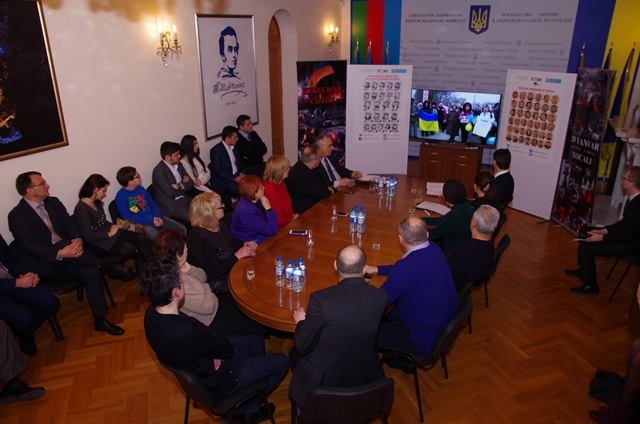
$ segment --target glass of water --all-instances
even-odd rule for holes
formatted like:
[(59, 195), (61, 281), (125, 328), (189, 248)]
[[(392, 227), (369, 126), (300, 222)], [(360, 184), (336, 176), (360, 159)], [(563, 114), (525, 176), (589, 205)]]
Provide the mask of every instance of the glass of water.
[(247, 260), (245, 270), (245, 275), (247, 280), (254, 280), (256, 275), (255, 270), (255, 258), (253, 257), (248, 257)]
[(311, 229), (308, 229), (307, 232), (307, 246), (312, 246), (314, 245), (313, 232)]

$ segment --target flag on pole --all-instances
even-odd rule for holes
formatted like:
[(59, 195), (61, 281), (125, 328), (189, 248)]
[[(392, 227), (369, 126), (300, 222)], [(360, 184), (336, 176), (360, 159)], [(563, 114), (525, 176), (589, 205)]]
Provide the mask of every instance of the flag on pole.
[(607, 70), (609, 69), (611, 60), (612, 51), (613, 43), (611, 43), (609, 48), (608, 50), (602, 66), (602, 69)]
[(358, 39), (356, 39), (356, 43), (354, 53), (353, 59), (352, 63), (356, 64), (360, 64), (360, 58), (359, 43)]
[(389, 60), (390, 44), (388, 39), (386, 42), (386, 44), (384, 53), (384, 57), (383, 64), (389, 64)]
[(583, 42), (580, 53), (579, 60), (578, 68), (582, 68), (584, 67), (585, 55), (586, 42)]
[(367, 64), (372, 64), (372, 42), (370, 38), (369, 43), (367, 49)]
[(635, 53), (635, 42), (629, 54), (622, 72), (620, 78), (618, 86), (611, 113), (610, 117), (617, 117), (621, 115), (623, 102), (624, 93), (626, 85), (629, 79), (631, 64), (633, 60)]

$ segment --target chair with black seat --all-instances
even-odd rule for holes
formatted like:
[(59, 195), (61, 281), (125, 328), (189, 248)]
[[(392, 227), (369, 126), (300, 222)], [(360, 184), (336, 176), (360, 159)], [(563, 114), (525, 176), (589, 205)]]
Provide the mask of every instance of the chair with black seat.
[(382, 422), (386, 424), (393, 400), (394, 392), (394, 380), (386, 377), (365, 385), (349, 388), (329, 388), (320, 387), (313, 390), (307, 396), (305, 409), (301, 409), (292, 403), (292, 424), (360, 424), (367, 423), (376, 418), (381, 418)]
[(616, 259), (609, 272), (606, 279), (609, 279), (615, 268), (621, 259), (628, 261), (627, 266), (622, 274), (610, 296), (609, 297), (608, 301), (612, 302), (614, 296), (630, 270), (633, 265), (640, 265), (640, 255), (634, 255), (630, 256), (624, 256), (616, 258)]
[(385, 358), (393, 358), (398, 359), (404, 372), (413, 374), (416, 393), (416, 399), (418, 404), (420, 423), (424, 422), (422, 402), (421, 399), (418, 374), (418, 368), (429, 370), (435, 366), (440, 359), (445, 374), (445, 378), (448, 379), (448, 369), (446, 359), (447, 354), (451, 351), (461, 327), (471, 314), (472, 310), (472, 302), (471, 297), (467, 294), (459, 303), (458, 310), (454, 316), (445, 327), (438, 338), (431, 354), (424, 355), (419, 353), (400, 350), (392, 347), (380, 345), (378, 348), (383, 354)]
[(117, 205), (115, 199), (109, 203), (108, 207), (109, 213), (111, 217), (111, 222), (116, 223), (118, 219), (122, 219), (122, 217), (119, 211), (118, 210)]
[(491, 269), (489, 273), (486, 277), (481, 278), (475, 285), (478, 286), (482, 284), (484, 285), (485, 302), (485, 306), (489, 308), (488, 290), (487, 285), (489, 281), (495, 272), (497, 268), (500, 259), (504, 252), (509, 246), (511, 242), (509, 235), (505, 234), (499, 241), (494, 253), (494, 261)]
[[(173, 373), (186, 395), (184, 423), (187, 424), (189, 420), (190, 399), (194, 401), (194, 408), (197, 403), (202, 405), (214, 415), (220, 417), (222, 421), (228, 416), (232, 415), (241, 405), (257, 396), (267, 387), (267, 379), (259, 381), (243, 389), (237, 391), (226, 397), (213, 400), (210, 398), (208, 389), (197, 381), (196, 377), (192, 374), (186, 371), (173, 368), (163, 364), (163, 366)], [(274, 416), (271, 416), (271, 423), (275, 424)]]

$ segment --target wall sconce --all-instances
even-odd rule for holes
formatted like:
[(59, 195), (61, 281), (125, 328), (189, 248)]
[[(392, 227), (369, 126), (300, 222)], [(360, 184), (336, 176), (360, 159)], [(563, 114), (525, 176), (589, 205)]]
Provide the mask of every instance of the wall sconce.
[(181, 53), (181, 47), (178, 42), (176, 24), (172, 25), (171, 31), (162, 27), (160, 23), (158, 23), (158, 28), (160, 39), (160, 44), (158, 48), (157, 46), (156, 54), (159, 55), (165, 67), (168, 66), (168, 60), (169, 56), (180, 55)]
[(328, 45), (329, 51), (332, 51), (335, 45), (336, 46), (339, 42), (339, 30), (338, 26), (334, 27), (332, 25), (328, 25), (327, 28)]

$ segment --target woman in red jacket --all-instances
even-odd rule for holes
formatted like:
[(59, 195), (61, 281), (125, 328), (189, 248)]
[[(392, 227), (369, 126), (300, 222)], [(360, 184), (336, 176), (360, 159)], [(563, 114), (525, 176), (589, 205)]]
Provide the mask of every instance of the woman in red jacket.
[(263, 178), (264, 194), (269, 200), (272, 208), (277, 214), (277, 224), (279, 229), (287, 224), (293, 219), (297, 217), (297, 214), (294, 215), (292, 207), (291, 199), (284, 181), (287, 177), (289, 172), (290, 164), (289, 160), (285, 157), (280, 155), (274, 155), (267, 160)]

